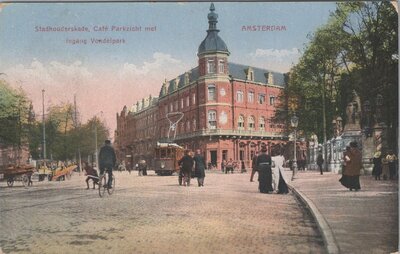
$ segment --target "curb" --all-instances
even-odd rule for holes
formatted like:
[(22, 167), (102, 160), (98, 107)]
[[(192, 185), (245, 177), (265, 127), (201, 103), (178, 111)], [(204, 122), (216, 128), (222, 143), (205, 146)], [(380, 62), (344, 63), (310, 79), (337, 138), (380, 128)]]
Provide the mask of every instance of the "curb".
[(291, 185), (287, 184), (289, 188), (307, 207), (316, 221), (319, 229), (322, 235), (325, 246), (328, 254), (339, 254), (340, 252), (339, 246), (337, 244), (336, 240), (330, 227), (326, 220), (312, 201), (308, 198), (301, 192), (296, 189)]

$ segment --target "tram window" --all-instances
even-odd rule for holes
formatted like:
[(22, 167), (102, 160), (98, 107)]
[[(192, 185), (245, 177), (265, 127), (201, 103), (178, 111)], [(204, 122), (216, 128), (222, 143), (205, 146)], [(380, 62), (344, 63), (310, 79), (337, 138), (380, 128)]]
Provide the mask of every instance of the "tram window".
[(161, 152), (160, 156), (161, 154), (160, 158), (166, 158), (167, 156), (167, 151), (165, 149), (161, 149), (160, 152)]

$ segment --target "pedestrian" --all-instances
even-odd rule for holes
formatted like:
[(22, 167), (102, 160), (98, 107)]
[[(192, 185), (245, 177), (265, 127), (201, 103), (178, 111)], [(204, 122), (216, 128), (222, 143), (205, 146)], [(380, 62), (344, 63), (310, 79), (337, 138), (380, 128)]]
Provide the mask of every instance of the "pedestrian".
[(112, 188), (112, 171), (116, 164), (116, 156), (114, 148), (111, 145), (111, 141), (109, 140), (105, 140), (105, 143), (103, 147), (102, 146), (99, 153), (99, 157), (100, 175), (103, 175), (105, 170), (108, 169), (108, 188)]
[(226, 161), (224, 158), (221, 163), (221, 171), (224, 172), (225, 172)]
[(145, 160), (141, 159), (138, 164), (138, 175), (141, 176), (143, 175), (144, 176), (148, 175), (147, 174), (147, 165)]
[(389, 170), (389, 179), (395, 179), (396, 171), (396, 162), (397, 158), (393, 151), (391, 150), (390, 149), (387, 156), (386, 157), (387, 162), (388, 160)]
[(320, 151), (317, 157), (317, 164), (319, 168), (321, 176), (322, 174), (323, 176), (323, 166), (322, 168), (324, 161), (324, 160), (321, 152)]
[(190, 182), (192, 169), (194, 164), (194, 160), (193, 159), (190, 155), (190, 150), (185, 150), (185, 154), (178, 162), (178, 164), (182, 167), (183, 181), (183, 185), (186, 186), (190, 186)]
[(380, 179), (382, 172), (382, 158), (381, 153), (380, 151), (376, 151), (374, 155), (372, 160), (373, 164), (373, 166), (372, 175), (375, 176), (375, 180), (382, 180)]
[(273, 191), (272, 184), (272, 176), (271, 167), (272, 163), (271, 156), (266, 153), (267, 152), (267, 148), (266, 147), (262, 147), (260, 155), (258, 155), (257, 160), (257, 165), (259, 176), (258, 175), (259, 187), (259, 191), (262, 193), (270, 193)]
[(226, 162), (226, 167), (225, 174), (227, 174), (230, 170), (231, 172), (232, 173), (233, 173), (234, 163), (231, 157), (227, 163)]
[(286, 194), (290, 191), (288, 191), (288, 187), (284, 178), (283, 173), (282, 173), (284, 169), (283, 167), (285, 160), (285, 159), (281, 151), (279, 151), (276, 156), (272, 157), (273, 164), (272, 162), (274, 177), (274, 181), (275, 191), (279, 194)]
[(247, 172), (245, 165), (245, 163), (242, 159), (241, 164), (241, 173), (243, 173)]
[(383, 180), (387, 180), (389, 177), (389, 164), (385, 156), (382, 156), (382, 163), (381, 161), (382, 169), (382, 174)]
[(255, 153), (252, 159), (252, 169), (251, 173), (250, 182), (253, 182), (253, 179), (255, 174), (258, 170), (257, 169), (257, 163), (258, 151), (255, 151)]
[(204, 158), (201, 154), (201, 150), (197, 148), (196, 153), (196, 154), (193, 159), (194, 159), (195, 167), (195, 175), (197, 178), (199, 187), (204, 186), (205, 170), (206, 163)]
[(92, 180), (93, 184), (93, 189), (95, 189), (95, 185), (98, 184), (99, 180), (97, 171), (86, 162), (84, 162), (83, 165), (83, 169), (85, 172), (85, 174), (87, 177), (85, 181), (87, 185), (87, 189), (89, 189), (89, 181)]
[(353, 141), (350, 144), (350, 151), (345, 155), (349, 157), (349, 159), (346, 163), (345, 170), (341, 179), (340, 180), (341, 184), (352, 191), (353, 189), (357, 191), (361, 189), (360, 186), (359, 178), (362, 166), (362, 157), (361, 153), (358, 149), (357, 146), (358, 146), (357, 142)]

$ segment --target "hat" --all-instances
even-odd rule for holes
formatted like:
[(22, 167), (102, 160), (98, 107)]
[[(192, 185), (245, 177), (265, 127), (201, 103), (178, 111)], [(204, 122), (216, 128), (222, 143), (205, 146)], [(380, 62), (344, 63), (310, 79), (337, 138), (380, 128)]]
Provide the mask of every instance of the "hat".
[(352, 141), (351, 143), (350, 141), (350, 147), (357, 148), (357, 146), (358, 146), (356, 141)]

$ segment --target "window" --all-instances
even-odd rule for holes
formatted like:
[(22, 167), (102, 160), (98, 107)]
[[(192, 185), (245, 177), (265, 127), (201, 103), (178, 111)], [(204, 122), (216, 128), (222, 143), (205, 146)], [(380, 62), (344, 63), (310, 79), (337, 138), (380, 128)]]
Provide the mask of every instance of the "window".
[(213, 101), (216, 100), (216, 89), (215, 85), (209, 85), (208, 88), (208, 99), (209, 101)]
[(258, 99), (260, 104), (263, 104), (265, 101), (265, 94), (259, 94), (259, 98)]
[(224, 73), (224, 61), (222, 60), (220, 60), (218, 66), (218, 72), (220, 73)]
[(265, 118), (264, 117), (260, 117), (259, 120), (259, 129), (261, 130), (265, 130)]
[(248, 96), (248, 101), (249, 103), (253, 103), (254, 99), (254, 92), (253, 91), (249, 91)]
[(188, 119), (186, 122), (186, 131), (189, 132), (190, 132), (190, 122)]
[(250, 71), (249, 75), (249, 79), (250, 81), (254, 81), (254, 72), (252, 71)]
[(178, 102), (178, 101), (175, 101), (175, 111), (178, 111), (179, 109), (178, 105), (179, 107)]
[(181, 109), (185, 108), (184, 107), (184, 100), (185, 99), (181, 98)]
[(216, 115), (217, 114), (215, 110), (209, 110), (208, 113), (208, 123), (209, 129), (216, 129), (217, 126)]
[(195, 132), (196, 128), (196, 119), (193, 119), (193, 129)]
[(241, 114), (238, 119), (238, 128), (239, 130), (243, 130), (244, 128), (244, 118)]
[(214, 73), (215, 71), (215, 65), (214, 60), (208, 60), (207, 65), (207, 73)]
[(248, 126), (249, 130), (254, 130), (255, 126), (254, 116), (253, 118), (253, 116), (249, 116), (248, 121)]
[(270, 101), (270, 103), (268, 104), (273, 105), (275, 104), (275, 96), (274, 95), (270, 95), (270, 99), (269, 97)]
[(192, 96), (192, 104), (195, 105), (196, 103), (196, 96), (195, 92)]
[(173, 105), (174, 104), (170, 103), (170, 112), (173, 112)]
[(243, 102), (243, 92), (241, 91), (237, 91), (237, 102)]
[(189, 107), (190, 105), (190, 99), (188, 95), (186, 98), (186, 106)]

